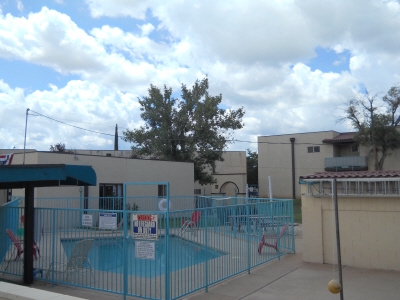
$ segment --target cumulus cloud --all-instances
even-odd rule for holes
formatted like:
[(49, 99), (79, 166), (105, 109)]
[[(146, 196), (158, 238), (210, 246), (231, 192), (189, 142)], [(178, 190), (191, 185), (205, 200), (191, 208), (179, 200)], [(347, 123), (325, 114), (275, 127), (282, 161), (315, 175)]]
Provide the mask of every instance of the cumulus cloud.
[[(256, 135), (262, 135), (324, 130), (351, 130), (347, 124), (336, 125), (339, 106), (354, 97), (360, 84), (367, 86), (371, 91), (386, 92), (392, 84), (399, 82), (400, 57), (398, 53), (400, 41), (400, 4), (395, 0), (264, 1), (174, 1), (164, 5), (157, 1), (116, 0), (112, 1), (86, 0), (87, 8), (94, 25), (83, 30), (62, 8), (68, 4), (59, 5), (60, 11), (43, 7), (40, 11), (19, 17), (0, 12), (0, 59), (18, 60), (51, 68), (63, 75), (73, 74), (79, 78), (61, 86), (50, 86), (48, 90), (37, 90), (28, 94), (18, 87), (11, 88), (4, 79), (0, 83), (0, 101), (11, 103), (4, 114), (0, 113), (5, 119), (10, 110), (18, 110), (20, 115), (14, 123), (17, 129), (2, 126), (0, 132), (19, 137), (26, 107), (44, 114), (67, 119), (73, 115), (92, 124), (112, 123), (132, 128), (141, 124), (137, 97), (145, 95), (150, 84), (171, 86), (178, 94), (182, 82), (188, 86), (207, 75), (210, 79), (210, 94), (223, 94), (223, 106), (234, 109), (244, 106), (246, 111), (244, 128), (234, 134), (236, 139), (256, 141)], [(77, 129), (59, 126), (55, 129), (48, 123), (42, 126), (33, 121), (33, 131), (28, 140), (36, 147), (58, 142), (53, 137), (59, 137), (68, 144), (67, 139), (76, 147), (89, 148), (109, 147), (112, 139), (81, 132)], [(332, 50), (336, 53), (349, 53), (348, 71), (337, 73), (311, 69), (307, 64), (316, 54), (315, 48)], [(136, 32), (118, 25), (118, 20), (132, 20)], [(0, 141), (0, 147), (18, 142), (12, 139)], [(229, 148), (243, 150), (248, 145), (234, 144)], [(338, 57), (332, 65), (347, 63)], [(32, 116), (32, 120), (51, 121)]]
[(4, 147), (13, 144), (22, 149), (25, 125), (25, 116), (26, 108), (30, 109), (28, 116), (27, 148), (34, 148), (47, 151), (51, 144), (62, 142), (69, 148), (82, 149), (96, 149), (103, 146), (113, 144), (116, 123), (119, 127), (119, 135), (122, 135), (122, 130), (129, 126), (139, 126), (139, 106), (135, 94), (119, 92), (87, 81), (74, 80), (69, 82), (66, 86), (60, 89), (54, 86), (48, 91), (37, 91), (25, 96), (21, 89), (12, 89), (0, 80), (0, 103), (5, 109), (0, 110), (0, 119), (5, 120), (10, 120), (10, 124), (3, 129), (6, 134), (1, 135), (0, 144)]

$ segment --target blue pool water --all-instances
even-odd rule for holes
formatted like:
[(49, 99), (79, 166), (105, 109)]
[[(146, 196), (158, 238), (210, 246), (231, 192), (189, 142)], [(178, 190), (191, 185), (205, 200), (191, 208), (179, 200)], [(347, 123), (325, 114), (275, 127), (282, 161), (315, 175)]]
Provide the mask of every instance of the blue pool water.
[[(170, 237), (169, 242), (170, 271), (175, 271), (210, 260), (214, 259), (225, 254), (225, 253), (213, 250), (201, 245), (180, 239), (176, 237)], [(92, 268), (96, 270), (118, 273), (123, 273), (124, 260), (123, 257), (123, 243), (122, 239), (97, 239), (92, 245), (89, 253), (89, 257)], [(154, 259), (148, 259), (136, 258), (135, 240), (127, 239), (128, 260), (127, 258), (128, 274), (137, 276), (148, 277), (155, 277), (165, 274), (165, 266), (166, 262), (165, 249), (165, 239), (161, 238), (156, 241), (150, 241), (155, 243), (154, 250)], [(77, 240), (63, 240), (62, 244), (67, 257), (70, 257), (73, 248)]]

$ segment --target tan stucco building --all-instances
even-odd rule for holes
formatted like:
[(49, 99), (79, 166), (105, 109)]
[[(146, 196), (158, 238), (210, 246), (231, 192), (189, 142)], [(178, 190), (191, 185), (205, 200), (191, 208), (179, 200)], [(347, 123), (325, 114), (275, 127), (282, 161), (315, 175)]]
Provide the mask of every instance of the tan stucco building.
[[(316, 172), (331, 171), (373, 170), (373, 160), (368, 158), (368, 149), (357, 144), (354, 140), (354, 132), (341, 133), (334, 131), (322, 131), (317, 132), (290, 134), (270, 136), (262, 136), (258, 137), (258, 155), (259, 193), (260, 197), (269, 197), (269, 183), (268, 178), (270, 175), (272, 186), (272, 191), (273, 197), (280, 198), (290, 198), (300, 199), (301, 195), (301, 190), (298, 181), (299, 176)], [(400, 169), (400, 149), (390, 153), (386, 158), (383, 169), (388, 170)]]
[[(35, 188), (35, 198), (62, 197), (80, 197), (81, 192), (87, 197), (118, 197), (122, 196), (123, 190), (123, 184), (127, 182), (169, 182), (170, 186), (170, 195), (179, 196), (193, 195), (194, 183), (194, 169), (192, 163), (176, 162), (154, 160), (132, 159), (120, 157), (112, 157), (74, 153), (75, 154), (67, 154), (47, 152), (31, 151), (25, 153), (25, 164), (54, 164), (87, 165), (92, 166), (96, 173), (97, 177), (97, 185), (84, 188), (76, 187), (57, 187)], [(152, 186), (138, 186), (127, 189), (127, 196), (160, 196), (160, 189), (158, 185)], [(12, 164), (22, 164), (24, 153), (15, 153), (13, 159)], [(12, 196), (23, 196), (25, 191), (13, 189)], [(161, 193), (166, 193), (162, 188)]]
[[(75, 150), (70, 154), (37, 151), (29, 148), (25, 153), (25, 164), (65, 164), (92, 165), (97, 175), (97, 187), (85, 187), (82, 193), (87, 197), (121, 196), (123, 183), (128, 182), (170, 182), (170, 195), (178, 196), (223, 194), (228, 196), (239, 195), (245, 195), (247, 178), (246, 151), (228, 151), (223, 153), (224, 161), (216, 163), (215, 169), (210, 171), (217, 180), (217, 184), (202, 186), (194, 181), (194, 169), (192, 163), (166, 161), (147, 159), (131, 159), (131, 150)], [(35, 197), (39, 198), (44, 197), (77, 197), (81, 194), (79, 187), (60, 187), (58, 188), (39, 188), (35, 193)], [(0, 154), (14, 153), (12, 164), (22, 164), (24, 155), (22, 149), (0, 149)], [(153, 190), (135, 187), (135, 194), (161, 196), (165, 191), (155, 186)], [(0, 203), (5, 203), (8, 195), (4, 189), (0, 197)], [(23, 191), (12, 190), (12, 196), (23, 196)]]
[(243, 196), (246, 195), (247, 174), (246, 159), (246, 151), (227, 151), (223, 153), (223, 161), (216, 161), (215, 169), (210, 171), (217, 181), (215, 184), (202, 186), (197, 182), (195, 184), (195, 194), (236, 196), (235, 195)]

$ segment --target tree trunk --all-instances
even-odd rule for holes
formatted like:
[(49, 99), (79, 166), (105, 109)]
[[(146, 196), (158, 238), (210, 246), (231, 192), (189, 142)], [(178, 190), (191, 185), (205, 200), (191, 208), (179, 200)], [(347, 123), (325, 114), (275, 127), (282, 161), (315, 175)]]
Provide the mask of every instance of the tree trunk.
[(379, 166), (378, 157), (377, 149), (376, 145), (373, 145), (373, 149), (374, 165), (374, 170), (378, 171), (379, 170)]
[(387, 151), (386, 150), (382, 150), (382, 154), (380, 158), (377, 167), (378, 165), (378, 169), (375, 170), (381, 171), (379, 170), (383, 170), (383, 164), (385, 159), (387, 155)]

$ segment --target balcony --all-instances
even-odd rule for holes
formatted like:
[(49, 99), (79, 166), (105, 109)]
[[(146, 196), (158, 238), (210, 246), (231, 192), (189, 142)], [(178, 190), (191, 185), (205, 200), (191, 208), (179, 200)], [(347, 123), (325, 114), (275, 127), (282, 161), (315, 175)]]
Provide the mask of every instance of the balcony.
[(367, 156), (350, 156), (346, 157), (333, 157), (325, 158), (324, 161), (325, 171), (335, 171), (333, 172), (342, 171), (361, 171), (368, 170), (368, 161)]

